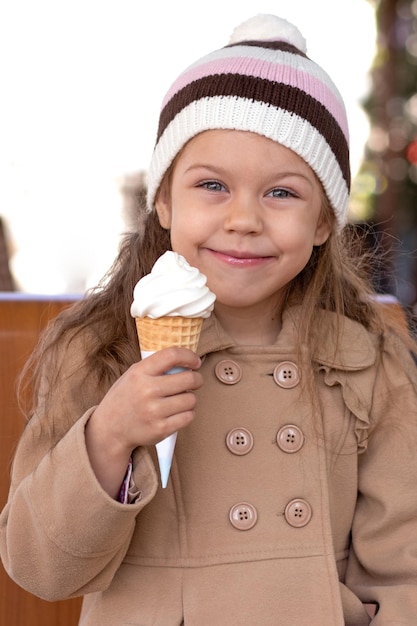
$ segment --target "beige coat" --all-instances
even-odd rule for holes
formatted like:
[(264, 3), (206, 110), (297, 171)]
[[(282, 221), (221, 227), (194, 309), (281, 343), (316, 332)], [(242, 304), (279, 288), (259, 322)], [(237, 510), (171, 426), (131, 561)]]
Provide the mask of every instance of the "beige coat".
[[(334, 359), (334, 316), (323, 313), (320, 348), (314, 358), (317, 364), (316, 386), (321, 408), (314, 410), (304, 375), (303, 357), (294, 352), (298, 309), (291, 309), (284, 315), (283, 328), (274, 347), (236, 347), (211, 318), (205, 326), (198, 351), (205, 356), (202, 368), (205, 384), (199, 392), (197, 417), (191, 426), (179, 433), (168, 489), (160, 489), (154, 450), (138, 449), (134, 455), (134, 479), (140, 495), (128, 506), (115, 502), (102, 491), (87, 460), (83, 428), (104, 390), (92, 391), (92, 385), (86, 385), (82, 369), (70, 375), (56, 395), (56, 415), (75, 424), (49, 438), (35, 417), (28, 425), (16, 456), (9, 501), (0, 518), (1, 555), (7, 571), (20, 585), (37, 595), (51, 600), (86, 594), (81, 621), (82, 626), (176, 626), (231, 626), (245, 624), (252, 626), (392, 626), (417, 624), (417, 406), (415, 365), (397, 339), (387, 336), (381, 356), (377, 340), (357, 324), (345, 319), (340, 349)], [(363, 603), (380, 605), (372, 623)], [(70, 372), (78, 359), (74, 353), (64, 358)]]

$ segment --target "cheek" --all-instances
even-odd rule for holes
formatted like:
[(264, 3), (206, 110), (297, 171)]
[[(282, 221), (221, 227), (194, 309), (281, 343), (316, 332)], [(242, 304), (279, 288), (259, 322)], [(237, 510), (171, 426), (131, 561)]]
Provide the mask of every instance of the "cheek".
[(300, 220), (293, 224), (292, 233), (293, 238), (296, 245), (305, 246), (313, 246), (316, 237), (317, 225), (317, 220), (311, 215), (307, 215), (304, 219)]
[(190, 241), (198, 241), (202, 236), (206, 229), (204, 220), (197, 217), (195, 213), (191, 211), (178, 210), (174, 210), (172, 214), (171, 229), (171, 239), (183, 242)]
[(284, 239), (282, 241), (282, 252), (286, 253), (293, 259), (293, 263), (301, 269), (306, 265), (311, 256), (314, 245), (314, 234), (311, 230), (300, 227), (294, 231), (286, 231)]
[(173, 217), (171, 224), (170, 235), (172, 249), (176, 252), (184, 256), (188, 259), (189, 251), (195, 237), (194, 226), (189, 221), (180, 219)]

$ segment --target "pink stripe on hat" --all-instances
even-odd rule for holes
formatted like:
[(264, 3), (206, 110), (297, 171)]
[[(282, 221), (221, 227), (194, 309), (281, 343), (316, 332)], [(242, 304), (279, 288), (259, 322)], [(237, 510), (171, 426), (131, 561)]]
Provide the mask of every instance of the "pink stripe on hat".
[[(348, 129), (345, 110), (340, 100), (320, 77), (306, 72), (304, 68), (294, 67), (293, 59), (295, 55), (288, 55), (288, 63), (280, 63), (264, 61), (250, 57), (221, 58), (193, 66), (178, 77), (169, 90), (164, 99), (162, 107), (179, 91), (190, 83), (206, 76), (220, 74), (237, 74), (256, 77), (297, 87), (323, 104), (334, 117), (348, 139)], [(283, 53), (283, 62), (285, 58)]]

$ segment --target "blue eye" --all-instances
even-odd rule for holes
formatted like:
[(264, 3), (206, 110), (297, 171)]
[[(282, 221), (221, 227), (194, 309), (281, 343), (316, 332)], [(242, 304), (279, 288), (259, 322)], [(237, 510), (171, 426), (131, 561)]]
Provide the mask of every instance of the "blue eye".
[(201, 183), (197, 186), (207, 189), (209, 191), (215, 191), (213, 192), (220, 191), (224, 191), (225, 189), (224, 185), (218, 181), (214, 180), (209, 180)]
[(296, 196), (295, 195), (295, 194), (286, 189), (282, 188), (276, 188), (272, 190), (266, 195), (276, 198), (283, 198), (283, 199)]

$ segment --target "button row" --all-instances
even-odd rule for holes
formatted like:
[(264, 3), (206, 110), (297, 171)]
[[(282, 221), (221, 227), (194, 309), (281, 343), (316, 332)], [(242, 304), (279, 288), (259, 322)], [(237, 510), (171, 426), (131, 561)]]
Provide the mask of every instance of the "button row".
[[(241, 531), (249, 530), (254, 527), (258, 519), (257, 509), (251, 504), (246, 502), (241, 502), (230, 508), (229, 515), (229, 520), (233, 527)], [(290, 501), (286, 506), (284, 510), (284, 518), (291, 527), (297, 528), (301, 528), (307, 525), (310, 521), (312, 517), (312, 509), (310, 505), (306, 500), (297, 498)]]
[[(290, 361), (283, 361), (276, 366), (273, 372), (273, 379), (278, 386), (288, 389), (296, 387), (300, 381), (300, 375), (299, 370), (296, 364)], [(218, 380), (224, 384), (229, 385), (233, 385), (239, 383), (242, 378), (242, 370), (238, 363), (228, 358), (217, 363), (215, 367), (215, 374)]]
[[(300, 450), (304, 444), (305, 440), (304, 434), (299, 427), (291, 424), (281, 427), (276, 436), (276, 441), (278, 446), (283, 452), (291, 454)], [(251, 432), (245, 428), (234, 428), (226, 436), (226, 444), (229, 451), (236, 455), (241, 456), (249, 453), (252, 449), (254, 445), (254, 438)]]

